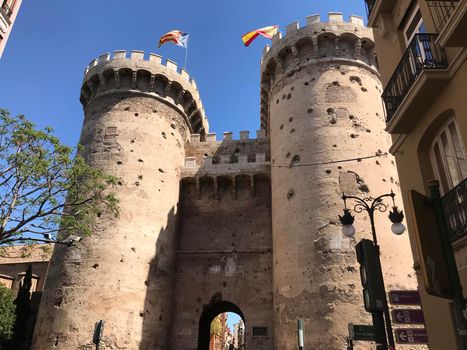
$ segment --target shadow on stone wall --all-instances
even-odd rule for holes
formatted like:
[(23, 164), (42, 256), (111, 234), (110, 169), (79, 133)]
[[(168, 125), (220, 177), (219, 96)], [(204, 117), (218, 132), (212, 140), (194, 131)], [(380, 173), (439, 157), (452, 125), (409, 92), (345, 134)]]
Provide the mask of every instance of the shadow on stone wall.
[(167, 227), (160, 229), (155, 248), (155, 257), (151, 260), (147, 278), (144, 282), (147, 287), (144, 307), (139, 316), (143, 318), (142, 334), (142, 338), (139, 349), (144, 350), (152, 349), (159, 350), (172, 349), (168, 343), (169, 331), (172, 318), (172, 307), (173, 285), (175, 266), (174, 241), (174, 237), (170, 237), (171, 232), (176, 232), (177, 226), (177, 220), (176, 209), (172, 208), (167, 216)]
[[(173, 317), (169, 344), (167, 349), (207, 350), (209, 345), (209, 327), (212, 320), (218, 313), (231, 311), (237, 313), (253, 325), (267, 327), (270, 331), (267, 337), (251, 342), (251, 328), (247, 329), (246, 340), (251, 349), (261, 350), (272, 348), (272, 267), (271, 200), (269, 151), (269, 140), (264, 139), (254, 139), (195, 142), (186, 145), (186, 157), (196, 158), (196, 166), (182, 166), (177, 236), (177, 250), (175, 267), (172, 312)], [(258, 347), (258, 341), (265, 344)], [(239, 162), (242, 158), (248, 161)]]

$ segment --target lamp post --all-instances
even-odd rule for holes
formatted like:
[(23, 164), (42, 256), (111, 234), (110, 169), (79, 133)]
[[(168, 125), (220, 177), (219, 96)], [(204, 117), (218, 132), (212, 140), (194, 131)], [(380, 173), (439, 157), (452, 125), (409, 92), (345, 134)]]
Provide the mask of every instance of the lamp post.
[[(361, 198), (343, 194), (341, 198), (344, 200), (344, 215), (339, 217), (342, 224), (342, 232), (347, 237), (352, 237), (355, 233), (355, 229), (353, 226), (354, 218), (347, 207), (347, 200), (353, 200), (355, 203), (353, 208), (354, 212), (359, 213), (366, 211), (370, 220), (373, 241), (373, 245), (369, 247), (369, 252), (375, 251), (376, 263), (370, 266), (375, 278), (372, 282), (365, 269), (365, 264), (372, 264), (372, 262), (364, 262), (365, 244), (363, 239), (357, 246), (357, 257), (362, 265), (361, 272), (362, 284), (365, 284), (370, 280), (369, 290), (364, 291), (365, 308), (371, 312), (375, 331), (375, 335), (376, 349), (381, 350), (391, 349), (395, 349), (395, 346), (390, 317), (380, 262), (379, 254), (380, 250), (378, 245), (374, 220), (374, 215), (376, 211), (383, 212), (387, 211), (388, 205), (383, 203), (383, 198), (387, 197), (391, 197), (392, 201), (392, 210), (389, 214), (389, 218), (392, 223), (391, 230), (394, 234), (399, 235), (405, 231), (405, 227), (402, 223), (404, 216), (402, 211), (397, 208), (394, 201), (395, 194), (391, 190), (391, 193), (381, 195), (375, 198), (369, 197)], [(380, 300), (376, 300), (376, 306), (369, 305), (367, 309), (367, 302), (372, 304), (370, 300), (375, 293), (372, 288), (380, 290)], [(372, 286), (371, 283), (377, 284)]]

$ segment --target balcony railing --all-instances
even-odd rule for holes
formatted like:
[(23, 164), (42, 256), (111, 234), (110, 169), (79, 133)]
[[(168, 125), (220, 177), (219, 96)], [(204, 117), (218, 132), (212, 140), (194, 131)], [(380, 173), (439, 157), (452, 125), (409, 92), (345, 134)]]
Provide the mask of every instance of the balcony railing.
[(8, 1), (4, 0), (1, 6), (1, 8), (5, 14), (8, 18), (11, 16), (12, 12), (12, 10), (7, 3), (7, 2)]
[(427, 0), (428, 5), (434, 24), (436, 32), (440, 33), (448, 21), (452, 14), (455, 10), (459, 2), (459, 0), (444, 1), (440, 0), (437, 1)]
[(376, 0), (365, 0), (366, 10), (367, 14), (367, 18), (369, 18), (371, 14), (375, 4)]
[(437, 34), (418, 33), (413, 38), (402, 57), (396, 69), (388, 83), (382, 95), (383, 100), (386, 108), (386, 121), (389, 123), (397, 109), (403, 101), (404, 98), (422, 71), (436, 69), (447, 68), (447, 59), (444, 50), (435, 43)]
[(450, 238), (452, 242), (467, 235), (467, 179), (465, 179), (442, 197), (442, 202), (444, 213), (448, 227)]

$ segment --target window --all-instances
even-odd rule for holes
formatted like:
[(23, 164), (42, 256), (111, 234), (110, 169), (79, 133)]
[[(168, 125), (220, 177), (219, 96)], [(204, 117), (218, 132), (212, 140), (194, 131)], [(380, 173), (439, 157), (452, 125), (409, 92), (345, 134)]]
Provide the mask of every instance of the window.
[[(30, 292), (34, 292), (36, 291), (39, 278), (40, 277), (34, 274), (33, 273), (31, 281), (31, 285)], [(17, 284), (17, 289), (18, 287), (19, 289), (20, 283), (23, 283), (26, 273), (24, 272), (18, 274), (18, 278), (16, 282)]]
[(0, 274), (0, 284), (2, 284), (8, 288), (11, 289), (13, 285), (14, 279), (13, 277), (6, 275)]
[(465, 149), (461, 139), (460, 140), (458, 129), (454, 119), (450, 119), (436, 136), (431, 146), (430, 154), (435, 173), (439, 179), (442, 193), (445, 193), (454, 187), (467, 177), (467, 163), (465, 155)]
[(425, 33), (425, 27), (418, 6), (416, 6), (413, 10), (406, 23), (403, 30), (404, 32), (404, 37), (406, 44), (407, 47), (416, 34), (421, 33)]

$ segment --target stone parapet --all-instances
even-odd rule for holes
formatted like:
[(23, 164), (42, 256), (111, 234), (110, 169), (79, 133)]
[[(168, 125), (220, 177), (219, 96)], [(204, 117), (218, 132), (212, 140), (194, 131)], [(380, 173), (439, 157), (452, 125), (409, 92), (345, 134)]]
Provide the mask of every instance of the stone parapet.
[(223, 132), (223, 140), (216, 140), (216, 133), (207, 134), (205, 138), (200, 138), (200, 135), (192, 134), (190, 141), (185, 144), (185, 165), (182, 169), (182, 177), (187, 176), (201, 176), (208, 173), (212, 174), (229, 173), (240, 172), (238, 173), (251, 172), (255, 172), (258, 166), (262, 173), (267, 167), (268, 174), (270, 170), (270, 148), (269, 139), (264, 137), (264, 129), (257, 132), (258, 139), (250, 139), (247, 131), (241, 131), (239, 140), (230, 132)]
[(266, 161), (266, 155), (263, 153), (256, 153), (254, 159), (250, 160), (248, 154), (240, 154), (232, 156), (228, 155), (220, 156), (217, 162), (213, 164), (213, 157), (204, 157), (199, 164), (196, 157), (185, 157), (185, 166), (181, 168), (181, 178), (188, 177), (200, 177), (208, 175), (220, 174), (231, 175), (236, 175), (248, 173), (270, 173), (270, 161)]
[[(223, 142), (221, 141), (217, 141), (217, 133), (209, 133), (204, 135), (206, 137), (202, 138), (200, 134), (191, 134), (190, 141), (191, 143), (200, 142)], [(240, 140), (244, 141), (249, 140), (256, 140), (250, 138), (250, 131), (240, 131), (239, 139), (234, 139), (234, 136), (232, 132), (223, 132), (223, 141), (235, 141)], [(265, 131), (261, 129), (256, 131), (256, 139), (263, 140), (267, 139)]]
[(80, 101), (85, 109), (91, 100), (104, 94), (124, 92), (133, 92), (139, 94), (151, 95), (177, 108), (184, 117), (191, 133), (205, 134), (209, 132), (209, 126), (197, 87), (195, 82), (184, 68), (180, 68), (175, 62), (168, 60), (164, 64), (160, 55), (150, 53), (147, 60), (143, 51), (133, 50), (128, 58), (125, 50), (116, 50), (113, 55), (106, 53), (93, 60), (86, 68), (81, 89)]
[(305, 26), (300, 27), (298, 22), (294, 22), (286, 26), (285, 36), (279, 31), (272, 39), (272, 45), (264, 48), (261, 60), (261, 128), (267, 130), (269, 126), (269, 102), (268, 98), (270, 90), (284, 78), (290, 78), (297, 72), (310, 65), (329, 62), (357, 65), (363, 66), (378, 76), (374, 54), (374, 44), (372, 31), (364, 26), (362, 17), (351, 15), (348, 21), (344, 21), (342, 13), (332, 12), (328, 16), (328, 22), (322, 22), (319, 15), (307, 16)]

